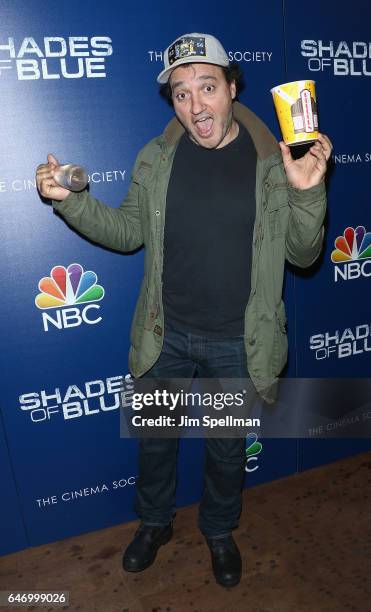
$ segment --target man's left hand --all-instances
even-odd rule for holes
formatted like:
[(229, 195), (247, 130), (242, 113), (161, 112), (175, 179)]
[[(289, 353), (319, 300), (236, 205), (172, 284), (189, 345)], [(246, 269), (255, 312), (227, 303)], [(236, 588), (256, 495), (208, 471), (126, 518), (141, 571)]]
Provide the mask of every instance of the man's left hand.
[(281, 149), (285, 171), (289, 182), (292, 186), (298, 189), (306, 189), (318, 185), (323, 179), (325, 175), (327, 167), (327, 162), (330, 157), (333, 148), (330, 140), (326, 135), (319, 133), (317, 141), (311, 146), (309, 150), (302, 158), (294, 160), (291, 155), (290, 148), (282, 142), (279, 143)]

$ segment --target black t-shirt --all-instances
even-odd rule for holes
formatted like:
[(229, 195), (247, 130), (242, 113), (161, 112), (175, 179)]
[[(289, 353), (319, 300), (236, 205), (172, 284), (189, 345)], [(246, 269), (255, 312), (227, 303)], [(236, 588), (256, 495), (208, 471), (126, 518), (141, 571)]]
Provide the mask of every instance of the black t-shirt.
[(185, 132), (176, 150), (167, 193), (164, 244), (163, 295), (165, 323), (181, 330), (212, 337), (225, 337), (244, 334), (244, 314), (251, 287), (251, 257), (255, 207), (256, 151), (250, 136), (244, 127), (239, 124), (238, 137), (221, 149), (207, 149), (194, 143)]

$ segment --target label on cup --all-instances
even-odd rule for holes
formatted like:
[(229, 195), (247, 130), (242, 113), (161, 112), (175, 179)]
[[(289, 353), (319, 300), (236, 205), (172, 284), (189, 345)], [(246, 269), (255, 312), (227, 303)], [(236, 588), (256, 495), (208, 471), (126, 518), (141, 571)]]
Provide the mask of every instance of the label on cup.
[(312, 109), (311, 97), (309, 89), (305, 89), (301, 92), (300, 96), (302, 103), (303, 110), (304, 126), (305, 132), (314, 132), (314, 121)]

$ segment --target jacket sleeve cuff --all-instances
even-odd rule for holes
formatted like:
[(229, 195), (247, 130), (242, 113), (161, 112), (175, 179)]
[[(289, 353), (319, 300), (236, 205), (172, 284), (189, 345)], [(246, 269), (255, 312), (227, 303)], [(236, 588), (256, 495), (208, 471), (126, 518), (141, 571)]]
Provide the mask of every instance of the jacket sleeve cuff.
[(86, 192), (85, 191), (81, 192), (71, 192), (64, 200), (60, 201), (52, 200), (52, 207), (63, 215), (68, 215), (69, 212), (76, 213), (83, 209), (85, 204), (86, 198)]
[(326, 193), (325, 183), (323, 179), (319, 184), (314, 186), (307, 189), (298, 189), (290, 185), (288, 190), (290, 203), (297, 206), (304, 207), (308, 205), (308, 203), (314, 203), (325, 198)]

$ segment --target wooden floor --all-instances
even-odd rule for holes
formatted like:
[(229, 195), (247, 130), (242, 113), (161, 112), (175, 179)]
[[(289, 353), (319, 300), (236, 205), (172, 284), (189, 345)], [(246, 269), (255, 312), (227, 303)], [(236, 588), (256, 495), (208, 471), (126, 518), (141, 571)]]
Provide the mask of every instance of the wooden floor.
[[(142, 573), (128, 574), (121, 569), (122, 551), (130, 541), (137, 523), (126, 524), (30, 549), (0, 558), (0, 589), (70, 590), (70, 610), (108, 612), (241, 612), (333, 612), (344, 611), (371, 612), (371, 453), (366, 453), (277, 481), (255, 487), (244, 492), (244, 509), (239, 529), (234, 533), (243, 557), (243, 579), (237, 587), (225, 589), (215, 583), (210, 566), (209, 552), (196, 526), (197, 506), (184, 508), (177, 513), (173, 540), (159, 551), (155, 564)], [(20, 610), (61, 610), (63, 609), (34, 607), (10, 608)]]

